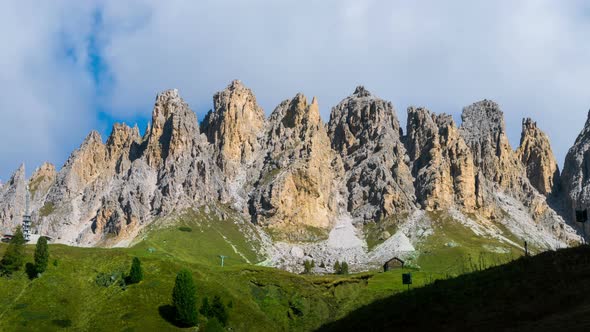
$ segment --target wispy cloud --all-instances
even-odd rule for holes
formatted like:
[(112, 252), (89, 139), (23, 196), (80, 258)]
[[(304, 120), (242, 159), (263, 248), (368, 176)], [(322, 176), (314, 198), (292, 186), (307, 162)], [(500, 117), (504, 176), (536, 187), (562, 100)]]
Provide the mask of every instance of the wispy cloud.
[[(331, 107), (361, 83), (376, 94), (393, 102), (401, 120), (405, 121), (405, 108), (410, 105), (426, 106), (436, 112), (452, 113), (457, 119), (463, 106), (484, 98), (494, 99), (503, 106), (512, 143), (518, 144), (521, 117), (532, 116), (551, 138), (559, 160), (563, 159), (584, 122), (590, 103), (587, 80), (590, 74), (590, 45), (586, 40), (590, 33), (590, 14), (584, 1), (561, 2), (544, 0), (500, 1), (281, 1), (153, 1), (47, 2), (43, 11), (25, 2), (12, 3), (2, 14), (1, 33), (12, 51), (1, 55), (2, 85), (0, 139), (4, 142), (20, 142), (0, 150), (0, 174), (4, 174), (21, 159), (36, 163), (42, 159), (61, 162), (91, 126), (104, 126), (113, 119), (131, 120), (149, 116), (155, 92), (176, 86), (200, 117), (210, 108), (212, 95), (234, 78), (242, 79), (253, 90), (268, 113), (282, 100), (298, 92), (318, 96), (323, 117), (327, 119)], [(28, 144), (24, 131), (14, 129), (15, 115), (26, 117), (34, 134)], [(10, 11), (20, 12), (26, 19), (18, 19)], [(100, 111), (102, 122), (95, 122)]]

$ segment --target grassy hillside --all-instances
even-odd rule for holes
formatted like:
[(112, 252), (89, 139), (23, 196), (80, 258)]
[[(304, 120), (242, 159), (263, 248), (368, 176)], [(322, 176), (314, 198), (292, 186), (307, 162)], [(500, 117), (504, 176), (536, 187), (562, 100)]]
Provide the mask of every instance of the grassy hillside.
[(325, 325), (320, 331), (387, 331), (401, 329), (405, 331), (501, 331), (509, 330), (520, 331), (590, 331), (590, 246), (575, 248), (543, 253), (533, 257), (524, 257), (505, 265), (436, 282), (430, 285), (383, 299), (355, 311), (342, 320)]
[[(173, 331), (179, 329), (169, 322), (169, 307), (175, 275), (182, 267), (192, 270), (197, 287), (199, 304), (204, 296), (220, 295), (226, 304), (231, 303), (229, 326), (233, 331), (312, 331), (326, 323), (341, 319), (362, 306), (406, 290), (401, 281), (402, 270), (385, 273), (371, 272), (347, 276), (303, 276), (254, 265), (265, 258), (260, 255), (259, 241), (248, 242), (243, 234), (247, 233), (256, 238), (251, 224), (242, 222), (228, 211), (223, 219), (201, 210), (184, 214), (172, 223), (164, 220), (140, 235), (136, 244), (130, 248), (103, 249), (99, 248), (77, 248), (58, 245), (50, 245), (51, 256), (49, 270), (39, 279), (29, 280), (25, 272), (16, 273), (12, 278), (0, 278), (0, 331), (49, 331), (56, 330), (87, 331)], [(469, 263), (468, 257), (486, 256), (486, 267), (515, 257), (520, 254), (513, 248), (506, 253), (492, 253), (484, 248), (489, 240), (477, 237), (467, 229), (451, 223), (442, 223), (436, 232), (421, 246), (427, 255), (417, 257), (415, 264), (421, 268), (413, 270), (414, 287), (428, 286), (438, 279), (444, 279), (479, 267)], [(96, 283), (99, 276), (118, 277), (129, 271), (131, 261), (134, 256), (141, 258), (145, 277), (142, 283), (122, 288), (116, 282), (106, 288)], [(32, 261), (33, 246), (28, 246), (27, 251), (28, 262)], [(221, 268), (219, 255), (227, 256), (225, 267)], [(452, 247), (445, 245), (451, 240), (457, 245)], [(5, 249), (6, 245), (0, 245), (0, 255)]]
[[(326, 322), (338, 319), (362, 305), (405, 289), (401, 284), (401, 271), (386, 273), (368, 273), (346, 276), (301, 276), (270, 268), (255, 266), (263, 258), (259, 256), (256, 245), (246, 241), (241, 233), (251, 224), (241, 224), (230, 218), (220, 219), (200, 212), (192, 212), (182, 216), (177, 223), (147, 231), (133, 247), (109, 249), (97, 248), (79, 248), (56, 245), (50, 245), (51, 258), (48, 270), (39, 279), (29, 280), (24, 270), (8, 278), (0, 278), (0, 319), (2, 331), (50, 331), (54, 330), (131, 331), (171, 331), (179, 329), (169, 322), (167, 312), (176, 273), (182, 268), (190, 268), (197, 284), (199, 303), (204, 296), (220, 295), (225, 303), (231, 303), (229, 326), (233, 331), (308, 331), (316, 329)], [(101, 275), (117, 277), (129, 271), (131, 261), (134, 256), (141, 258), (145, 277), (143, 282), (123, 289), (116, 283), (107, 287), (97, 284), (97, 277)], [(425, 284), (431, 280), (432, 273), (417, 271), (415, 275), (417, 284)], [(27, 246), (27, 261), (32, 262), (33, 246)], [(219, 255), (227, 256), (225, 267), (221, 268)], [(0, 256), (7, 246), (0, 245)]]

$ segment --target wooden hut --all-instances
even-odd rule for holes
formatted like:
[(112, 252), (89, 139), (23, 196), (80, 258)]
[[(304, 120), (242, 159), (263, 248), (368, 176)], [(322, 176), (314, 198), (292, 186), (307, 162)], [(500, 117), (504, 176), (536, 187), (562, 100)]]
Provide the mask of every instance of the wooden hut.
[(384, 271), (385, 272), (386, 272), (397, 269), (403, 269), (404, 265), (404, 261), (397, 257), (394, 257), (385, 263), (383, 267)]

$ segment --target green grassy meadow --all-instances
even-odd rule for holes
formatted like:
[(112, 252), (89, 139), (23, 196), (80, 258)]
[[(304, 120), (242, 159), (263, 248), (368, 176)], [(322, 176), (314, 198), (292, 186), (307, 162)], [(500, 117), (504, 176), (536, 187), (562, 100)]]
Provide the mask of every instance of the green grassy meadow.
[[(173, 223), (147, 229), (131, 248), (81, 248), (50, 244), (50, 263), (47, 271), (38, 279), (29, 280), (24, 270), (0, 280), (0, 331), (170, 331), (181, 330), (170, 322), (169, 311), (172, 290), (177, 272), (184, 267), (191, 270), (197, 286), (198, 303), (204, 297), (220, 296), (230, 306), (228, 328), (234, 331), (313, 331), (327, 323), (339, 320), (358, 309), (375, 301), (408, 291), (401, 281), (401, 273), (413, 272), (413, 289), (427, 286), (438, 280), (471, 271), (467, 268), (448, 271), (447, 267), (467, 255), (479, 255), (484, 239), (474, 237), (459, 226), (448, 225), (440, 228), (420, 249), (427, 253), (416, 258), (419, 268), (382, 273), (378, 271), (343, 276), (327, 275), (323, 276), (299, 275), (256, 265), (265, 259), (258, 254), (258, 243), (247, 241), (243, 235), (251, 225), (230, 217), (218, 218), (200, 211), (183, 214)], [(144, 271), (144, 279), (141, 283), (123, 288), (116, 284), (106, 287), (96, 284), (98, 274), (119, 276), (128, 272), (133, 257), (140, 257)], [(504, 262), (518, 255), (515, 248), (510, 254), (496, 254), (487, 264)], [(27, 262), (32, 262), (34, 246), (27, 246)], [(224, 268), (220, 266), (219, 254), (227, 256)], [(451, 248), (444, 244), (452, 240), (459, 245)], [(0, 255), (7, 245), (1, 244)], [(200, 316), (202, 326), (206, 319)]]

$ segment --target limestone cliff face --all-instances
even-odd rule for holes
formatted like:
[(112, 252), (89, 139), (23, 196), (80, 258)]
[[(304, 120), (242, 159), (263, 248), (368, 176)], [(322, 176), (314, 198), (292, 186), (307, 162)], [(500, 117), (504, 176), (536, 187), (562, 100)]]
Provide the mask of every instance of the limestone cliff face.
[(512, 150), (505, 133), (505, 126), (502, 112), (497, 104), (488, 100), (484, 100), (471, 105), (465, 108), (462, 115), (463, 123), (460, 130), (461, 134), (470, 148), (474, 157), (474, 164), (478, 170), (476, 177), (476, 185), (477, 205), (484, 216), (492, 220), (503, 220), (505, 214), (515, 214), (520, 209), (514, 204), (521, 205), (527, 212), (527, 217), (536, 224), (537, 228), (568, 243), (575, 242), (577, 238), (570, 228), (566, 226), (564, 220), (547, 204), (547, 197), (539, 192), (530, 182), (525, 166), (522, 162), (520, 157), (527, 148), (525, 143), (520, 153)]
[(408, 152), (412, 165), (412, 173), (415, 179), (416, 194), (418, 202), (427, 210), (445, 210), (457, 205), (467, 212), (472, 212), (476, 208), (475, 185), (475, 169), (471, 152), (459, 132), (451, 116), (443, 114), (435, 115), (423, 108), (410, 107), (408, 111), (407, 135), (405, 139)]
[[(175, 89), (157, 94), (150, 125), (142, 137), (137, 127), (115, 124), (105, 144), (97, 132), (91, 132), (58, 172), (52, 164), (44, 164), (27, 180), (22, 166), (0, 190), (0, 231), (9, 232), (22, 221), (27, 184), (30, 189), (34, 231), (50, 236), (62, 243), (85, 246), (128, 245), (143, 227), (162, 217), (173, 215), (186, 209), (221, 203), (234, 209), (279, 237), (288, 240), (314, 240), (327, 234), (338, 221), (379, 222), (388, 217), (403, 218), (419, 209), (463, 213), (479, 220), (499, 222), (523, 234), (534, 232), (537, 239), (550, 247), (574, 241), (576, 237), (546, 201), (554, 196), (559, 173), (547, 138), (530, 119), (524, 121), (520, 149), (513, 151), (506, 136), (503, 116), (498, 104), (485, 100), (465, 107), (459, 129), (449, 115), (436, 115), (424, 108), (408, 108), (407, 135), (403, 134), (392, 104), (372, 95), (362, 86), (333, 108), (327, 125), (321, 121), (317, 99), (309, 101), (301, 94), (281, 103), (267, 120), (252, 91), (237, 80), (214, 96), (214, 108), (199, 127), (196, 115)], [(570, 152), (561, 182), (573, 210), (590, 206), (590, 136), (589, 122)]]
[(566, 198), (566, 209), (570, 222), (578, 228), (585, 227), (586, 235), (590, 234), (590, 222), (586, 222), (584, 225), (575, 222), (575, 211), (589, 209), (590, 207), (590, 111), (589, 111), (587, 120), (581, 132), (578, 136), (573, 146), (567, 154), (561, 179), (563, 194)]
[(503, 113), (495, 102), (487, 100), (483, 100), (464, 108), (462, 115), (462, 125), (460, 131), (467, 144), (471, 148), (474, 158), (474, 164), (480, 171), (484, 177), (496, 183), (503, 189), (510, 189), (517, 188), (519, 184), (519, 180), (524, 173), (524, 169), (520, 161), (509, 143), (506, 133)]
[(332, 109), (328, 129), (332, 147), (341, 156), (345, 170), (345, 181), (347, 189), (347, 203), (348, 211), (357, 219), (365, 221), (370, 220), (377, 220), (398, 213), (410, 211), (415, 207), (415, 198), (413, 186), (413, 179), (407, 163), (408, 159), (405, 148), (400, 139), (400, 126), (394, 110), (392, 104), (372, 95), (363, 87), (357, 87), (354, 93), (342, 101)]
[(141, 138), (138, 127), (131, 128), (125, 124), (116, 123), (113, 126), (111, 134), (107, 140), (106, 146), (107, 150), (107, 157), (110, 163), (116, 167), (116, 171), (119, 173), (124, 170), (129, 169), (131, 161), (137, 159), (141, 142)]
[(35, 215), (39, 223), (38, 230), (68, 244), (87, 245), (100, 244), (111, 245), (131, 240), (143, 225), (158, 216), (163, 216), (178, 210), (199, 205), (218, 198), (221, 191), (219, 174), (212, 161), (212, 149), (205, 136), (200, 134), (196, 115), (180, 97), (177, 90), (167, 90), (157, 96), (152, 117), (152, 124), (142, 139), (137, 127), (131, 128), (123, 124), (115, 124), (105, 145), (98, 133), (92, 132), (71, 156), (55, 178)]
[(0, 189), (0, 232), (7, 233), (12, 233), (15, 227), (21, 223), (25, 211), (26, 189), (25, 166), (23, 164), (16, 170), (8, 181)]
[(559, 177), (560, 175), (557, 162), (553, 154), (548, 136), (537, 127), (536, 123), (529, 118), (523, 120), (520, 146), (517, 151), (517, 155), (525, 167), (527, 176), (533, 186), (541, 193), (545, 195), (551, 194), (554, 190), (557, 183), (559, 183)]
[(217, 181), (217, 173), (212, 164), (212, 152), (204, 136), (200, 135), (196, 115), (180, 97), (177, 90), (168, 90), (158, 95), (152, 116), (152, 125), (141, 142), (138, 138), (139, 134), (136, 129), (130, 130), (126, 128), (117, 135), (122, 140), (113, 139), (112, 142), (121, 141), (125, 144), (107, 144), (107, 146), (123, 146), (126, 153), (120, 156), (118, 160), (125, 160), (118, 165), (129, 165), (120, 170), (112, 183), (110, 193), (102, 198), (102, 203), (96, 214), (92, 219), (92, 234), (116, 234), (118, 238), (126, 239), (131, 238), (145, 222), (149, 221), (152, 217), (166, 215), (174, 211), (202, 204), (217, 197), (219, 188)]
[(56, 179), (57, 173), (54, 165), (46, 162), (36, 169), (32, 175), (29, 180), (29, 186), (30, 196), (31, 202), (41, 201), (47, 194), (50, 188), (54, 183)]
[(265, 115), (261, 107), (257, 103), (253, 92), (236, 79), (226, 89), (213, 95), (214, 109), (207, 114), (202, 124), (202, 128), (210, 143), (215, 144), (216, 162), (228, 180), (233, 180), (244, 167), (252, 162), (261, 148), (259, 141), (260, 136), (262, 136), (265, 125)]
[(282, 102), (274, 111), (269, 120), (264, 144), (266, 153), (260, 178), (257, 182), (250, 201), (250, 210), (254, 221), (259, 224), (268, 225), (283, 232), (305, 232), (305, 226), (326, 229), (333, 225), (337, 207), (335, 179), (343, 172), (336, 155), (330, 148), (330, 142), (323, 124), (320, 118), (318, 104), (315, 98), (309, 105), (305, 96), (299, 94), (292, 99)]

